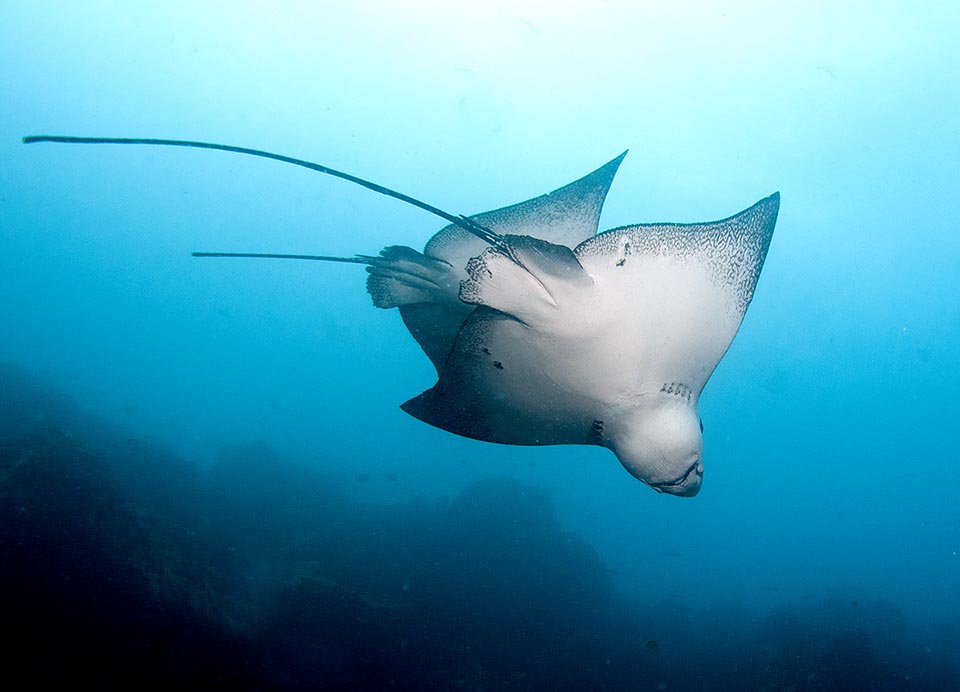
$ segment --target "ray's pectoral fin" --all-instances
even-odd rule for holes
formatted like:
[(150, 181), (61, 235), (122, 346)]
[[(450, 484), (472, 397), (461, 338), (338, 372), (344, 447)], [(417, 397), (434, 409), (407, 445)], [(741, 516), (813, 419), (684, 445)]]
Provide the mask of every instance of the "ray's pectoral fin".
[(528, 236), (508, 236), (502, 236), (509, 246), (509, 255), (498, 249), (490, 248), (468, 262), (467, 269), (469, 278), (460, 283), (460, 299), (466, 303), (486, 306), (507, 314), (528, 325), (542, 325), (556, 319), (572, 295), (592, 285), (592, 280), (569, 248)]
[(405, 246), (390, 246), (383, 249), (378, 257), (369, 256), (363, 258), (368, 264), (367, 289), (376, 307), (387, 308), (423, 303), (438, 303), (449, 302), (449, 296), (456, 291), (459, 278), (453, 267), (444, 260), (431, 257)]
[(588, 332), (598, 293), (594, 281), (569, 248), (532, 237), (505, 235), (503, 249), (488, 249), (468, 262), (468, 279), (462, 281), (460, 295), (465, 304), (478, 306), (464, 323), (434, 386), (401, 406), (405, 412), (433, 426), (474, 439), (507, 444), (536, 445), (596, 442), (591, 432), (596, 399), (582, 394), (569, 378), (591, 365), (580, 358), (591, 349), (578, 346)]
[(502, 252), (489, 248), (479, 256), (471, 259), (467, 266), (469, 278), (461, 283), (460, 299), (469, 304), (486, 306), (510, 315), (527, 324), (545, 319), (551, 310), (557, 306), (556, 302), (541, 283), (527, 270)]

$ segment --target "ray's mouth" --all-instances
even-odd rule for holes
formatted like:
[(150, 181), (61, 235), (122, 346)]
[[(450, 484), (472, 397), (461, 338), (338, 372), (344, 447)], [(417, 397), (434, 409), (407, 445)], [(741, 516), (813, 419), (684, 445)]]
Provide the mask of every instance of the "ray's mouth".
[(691, 497), (695, 495), (699, 492), (703, 471), (702, 463), (698, 460), (692, 464), (682, 475), (675, 479), (666, 481), (648, 483), (649, 486), (658, 492), (671, 494), (680, 496)]

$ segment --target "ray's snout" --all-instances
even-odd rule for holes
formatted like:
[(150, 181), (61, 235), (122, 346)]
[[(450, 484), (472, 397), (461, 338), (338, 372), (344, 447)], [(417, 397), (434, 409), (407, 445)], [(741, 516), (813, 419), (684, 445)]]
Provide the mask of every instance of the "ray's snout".
[(699, 492), (702, 484), (703, 468), (702, 462), (698, 461), (695, 464), (691, 465), (683, 475), (676, 480), (662, 483), (650, 483), (651, 487), (660, 492), (682, 497), (691, 497), (696, 496)]
[(694, 407), (683, 402), (671, 400), (655, 402), (644, 408), (639, 408), (610, 427), (610, 435), (604, 442), (615, 454), (629, 473), (657, 492), (684, 497), (693, 497), (700, 491), (703, 473), (703, 443), (699, 417)]

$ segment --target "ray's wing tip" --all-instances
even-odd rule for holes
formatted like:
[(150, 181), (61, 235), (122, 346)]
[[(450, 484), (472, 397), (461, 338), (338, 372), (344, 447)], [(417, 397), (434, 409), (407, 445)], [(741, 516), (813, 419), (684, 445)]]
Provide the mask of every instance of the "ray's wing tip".
[(451, 427), (449, 417), (443, 414), (448, 412), (438, 399), (436, 385), (402, 403), (399, 408), (407, 414), (428, 425), (457, 434), (462, 434), (455, 426)]
[(609, 161), (600, 168), (602, 169), (610, 169), (614, 172), (617, 170), (624, 159), (629, 152), (629, 149), (625, 149), (624, 151)]
[(430, 408), (425, 402), (430, 390), (426, 390), (421, 394), (411, 398), (401, 404), (399, 408), (409, 415), (427, 424), (434, 425), (432, 418), (429, 414)]
[(781, 199), (779, 190), (774, 192), (762, 201), (770, 206), (770, 213), (774, 220), (774, 222), (778, 215)]
[[(774, 231), (779, 214), (780, 198), (780, 193), (777, 191), (756, 203), (752, 208), (760, 219), (760, 223), (757, 231), (762, 239), (763, 248), (769, 247)], [(764, 255), (767, 250), (763, 249)]]
[(756, 210), (761, 211), (774, 217), (778, 214), (780, 203), (780, 192), (777, 191), (761, 199), (742, 213), (747, 213)]

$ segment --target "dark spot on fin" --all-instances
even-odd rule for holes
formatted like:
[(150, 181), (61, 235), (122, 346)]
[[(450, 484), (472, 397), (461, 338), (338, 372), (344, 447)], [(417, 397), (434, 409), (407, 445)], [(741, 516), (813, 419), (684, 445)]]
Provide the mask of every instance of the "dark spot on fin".
[(620, 267), (624, 266), (626, 262), (626, 258), (620, 258), (616, 263), (616, 267)]
[(502, 362), (498, 361), (494, 361), (493, 363), (494, 367), (500, 370), (504, 369)]
[(604, 428), (604, 424), (602, 420), (597, 420), (595, 419), (592, 424), (591, 429), (591, 433), (594, 438), (599, 442), (602, 438)]
[(484, 354), (489, 355), (491, 354), (491, 351), (485, 346), (481, 347), (481, 350)]

